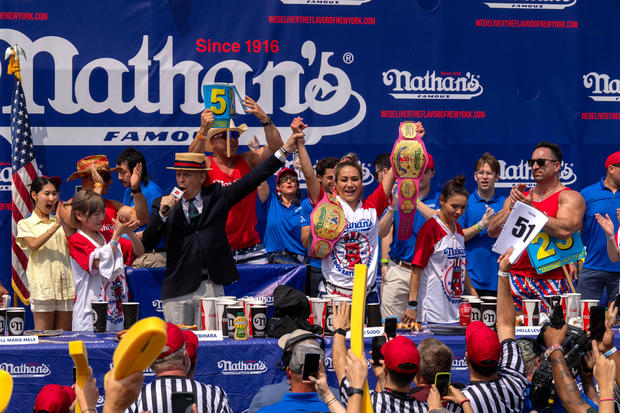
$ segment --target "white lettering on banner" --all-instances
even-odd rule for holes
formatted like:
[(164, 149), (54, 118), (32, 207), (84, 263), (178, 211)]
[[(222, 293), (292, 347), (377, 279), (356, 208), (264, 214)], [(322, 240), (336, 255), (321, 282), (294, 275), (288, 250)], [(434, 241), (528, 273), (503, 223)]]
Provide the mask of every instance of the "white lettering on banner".
[(237, 361), (235, 362), (227, 360), (221, 360), (217, 362), (217, 367), (221, 370), (223, 375), (251, 374), (264, 374), (267, 370), (266, 364), (262, 361)]
[(460, 370), (458, 371), (468, 370), (468, 367), (465, 359), (456, 357), (452, 359), (452, 363), (451, 370)]
[(0, 365), (0, 370), (4, 370), (11, 374), (12, 378), (37, 378), (49, 376), (51, 373), (50, 365), (44, 364), (27, 363), (15, 364), (7, 362), (2, 362)]
[(1, 169), (0, 170), (0, 191), (11, 191), (12, 181), (12, 169), (9, 162), (0, 162), (0, 166), (8, 165)]
[[(532, 176), (531, 169), (525, 160), (520, 160), (519, 165), (508, 165), (505, 160), (499, 160), (500, 166), (500, 180), (496, 183), (496, 187), (501, 188), (511, 188), (518, 183), (524, 183), (531, 187), (537, 185)], [(577, 181), (577, 177), (572, 168), (574, 164), (563, 161), (561, 165), (560, 176), (560, 182), (565, 185), (570, 185)]]
[(360, 5), (368, 2), (371, 0), (281, 0), (282, 3), (287, 4), (291, 4), (314, 5), (345, 5), (349, 6), (354, 5)]
[[(368, 338), (366, 337), (371, 337), (380, 336), (384, 334), (384, 327), (382, 326), (380, 327), (365, 327), (363, 330), (363, 337)], [(351, 334), (348, 330), (346, 337), (350, 339)]]
[(163, 311), (163, 301), (159, 299), (156, 299), (152, 301), (152, 305), (156, 312), (158, 312), (162, 313)]
[(608, 74), (600, 74), (595, 72), (591, 72), (583, 76), (583, 83), (585, 88), (590, 89), (594, 88), (591, 93), (598, 94), (598, 96), (590, 95), (588, 97), (595, 101), (612, 102), (620, 101), (620, 80), (611, 78)]
[(505, 1), (485, 2), (483, 3), (491, 8), (500, 8), (523, 9), (563, 9), (575, 5), (578, 0), (503, 0)]
[[(393, 86), (392, 92), (424, 92), (422, 93), (388, 93), (396, 99), (419, 99), (468, 100), (480, 95), (483, 93), (483, 88), (479, 81), (480, 75), (472, 74), (468, 72), (463, 76), (445, 76), (437, 75), (434, 70), (432, 73), (427, 70), (425, 75), (421, 76), (413, 76), (409, 71), (401, 71), (394, 68), (382, 73), (383, 83), (387, 86)], [(434, 93), (436, 92), (456, 92), (454, 93)]]
[[(202, 97), (198, 95), (202, 85), (216, 82), (221, 77), (231, 78), (241, 95), (245, 95), (248, 73), (254, 71), (245, 62), (231, 59), (220, 62), (209, 68), (204, 67), (196, 61), (185, 60), (175, 64), (173, 60), (173, 36), (168, 36), (165, 46), (149, 60), (149, 36), (143, 35), (141, 46), (134, 57), (128, 60), (127, 64), (110, 57), (99, 58), (85, 64), (73, 79), (73, 62), (79, 54), (77, 49), (69, 40), (56, 36), (46, 36), (33, 41), (23, 33), (10, 29), (0, 29), (0, 39), (10, 44), (18, 44), (24, 49), (28, 59), (21, 62), (24, 87), (30, 115), (45, 113), (47, 106), (38, 105), (33, 99), (33, 89), (37, 86), (33, 79), (35, 56), (41, 52), (51, 55), (54, 65), (54, 96), (48, 100), (50, 108), (61, 114), (73, 114), (81, 110), (95, 114), (110, 111), (122, 115), (135, 108), (144, 113), (172, 114), (178, 109), (187, 114), (199, 114), (203, 109)], [(318, 61), (318, 77), (309, 80), (304, 87), (300, 76), (305, 73), (304, 66), (294, 61), (268, 62), (263, 72), (253, 77), (251, 82), (260, 86), (260, 95), (256, 101), (268, 113), (274, 113), (274, 85), (276, 78), (284, 78), (284, 106), (278, 108), (284, 113), (294, 115), (309, 109), (320, 115), (333, 115), (345, 107), (353, 97), (359, 106), (357, 114), (340, 125), (311, 127), (306, 130), (306, 144), (315, 144), (324, 136), (335, 135), (351, 130), (361, 123), (366, 113), (366, 103), (360, 94), (353, 90), (349, 77), (342, 69), (330, 65), (329, 60), (335, 52), (317, 52), (314, 42), (307, 40), (301, 47), (301, 56), (309, 67)], [(103, 143), (102, 139), (116, 143), (171, 144), (177, 143), (185, 145), (197, 130), (197, 126), (184, 128), (109, 128), (102, 137), (99, 131), (97, 142), (83, 143), (98, 145)], [(62, 130), (52, 136), (48, 128), (32, 128), (34, 144), (73, 145), (83, 140), (93, 141), (93, 131), (88, 132), (77, 141), (63, 137), (69, 128), (56, 128)], [(105, 71), (107, 81), (105, 99), (100, 102), (91, 96), (91, 74), (95, 71)], [(178, 108), (174, 108), (174, 79), (183, 78), (183, 101)], [(133, 72), (133, 98), (127, 101), (123, 100), (124, 80), (132, 77), (122, 75)], [(148, 76), (152, 61), (158, 62), (156, 75)], [(150, 87), (149, 81), (158, 77), (157, 87)], [(1, 108), (5, 114), (10, 112), (10, 104)], [(148, 97), (159, 95), (159, 101), (153, 102)], [(4, 138), (8, 136), (2, 127)], [(302, 103), (300, 91), (304, 93)], [(243, 107), (238, 100), (237, 107)]]

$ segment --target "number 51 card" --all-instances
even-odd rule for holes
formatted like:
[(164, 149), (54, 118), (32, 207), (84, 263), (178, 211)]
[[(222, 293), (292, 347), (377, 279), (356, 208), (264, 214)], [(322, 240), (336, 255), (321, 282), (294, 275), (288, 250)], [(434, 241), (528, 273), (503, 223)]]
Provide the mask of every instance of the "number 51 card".
[(547, 223), (548, 219), (546, 215), (538, 210), (521, 202), (517, 201), (508, 217), (500, 234), (492, 249), (495, 253), (503, 254), (512, 246), (513, 252), (510, 258), (510, 263), (514, 264), (520, 255)]

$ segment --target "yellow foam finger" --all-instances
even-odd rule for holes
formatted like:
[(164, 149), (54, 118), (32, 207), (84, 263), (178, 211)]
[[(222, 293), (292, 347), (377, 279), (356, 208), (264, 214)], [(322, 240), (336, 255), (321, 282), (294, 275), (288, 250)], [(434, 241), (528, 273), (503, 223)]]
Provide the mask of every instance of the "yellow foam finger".
[(13, 381), (12, 376), (8, 372), (4, 370), (0, 370), (0, 413), (4, 412), (7, 408), (9, 404), (12, 395), (13, 387)]
[[(88, 357), (86, 349), (82, 341), (78, 340), (79, 341), (72, 341), (68, 343), (69, 349), (69, 353), (75, 365), (76, 371), (76, 382), (82, 389), (89, 375)], [(79, 404), (76, 404), (75, 409), (76, 413), (81, 413), (81, 410)]]
[[(364, 352), (364, 343), (363, 332), (365, 316), (366, 294), (367, 266), (362, 264), (356, 264), (354, 270), (354, 280), (351, 313), (351, 349), (356, 356), (361, 360)], [(362, 408), (362, 413), (369, 413), (373, 412), (367, 380), (363, 385)]]
[(149, 367), (161, 352), (167, 340), (167, 332), (166, 323), (161, 318), (155, 317), (150, 317), (141, 320), (135, 323), (122, 338), (113, 355), (114, 373), (115, 380), (119, 380), (135, 372), (144, 370)]

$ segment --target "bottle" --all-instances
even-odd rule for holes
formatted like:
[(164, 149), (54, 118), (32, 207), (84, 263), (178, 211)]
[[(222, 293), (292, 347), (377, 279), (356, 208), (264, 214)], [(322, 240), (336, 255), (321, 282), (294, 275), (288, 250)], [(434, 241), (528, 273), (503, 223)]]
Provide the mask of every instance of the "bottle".
[(246, 317), (245, 317), (243, 312), (238, 312), (234, 322), (235, 329), (234, 336), (234, 340), (246, 340), (248, 337), (248, 322)]

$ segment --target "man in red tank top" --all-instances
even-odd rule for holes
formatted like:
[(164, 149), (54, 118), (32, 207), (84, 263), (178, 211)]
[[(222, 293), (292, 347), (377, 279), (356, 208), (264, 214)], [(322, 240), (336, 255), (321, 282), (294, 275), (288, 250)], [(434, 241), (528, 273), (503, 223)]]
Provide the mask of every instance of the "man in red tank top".
[[(225, 186), (237, 181), (264, 160), (270, 156), (284, 144), (281, 137), (271, 119), (253, 99), (246, 96), (242, 101), (246, 114), (252, 113), (261, 123), (264, 129), (267, 145), (258, 149), (245, 152), (238, 153), (240, 135), (248, 129), (244, 123), (237, 128), (231, 120), (230, 130), (230, 158), (227, 154), (226, 128), (211, 128), (214, 119), (213, 114), (208, 108), (201, 113), (201, 126), (196, 136), (190, 145), (189, 151), (198, 153), (213, 152), (213, 156), (206, 156), (206, 161), (210, 168), (205, 185), (217, 182)], [(257, 192), (254, 191), (230, 210), (226, 226), (226, 234), (235, 259), (237, 264), (262, 264), (267, 263), (267, 254), (256, 229), (257, 220), (256, 213), (256, 202)]]
[[(562, 154), (560, 148), (557, 144), (546, 142), (540, 142), (536, 147), (528, 164), (531, 169), (533, 178), (537, 184), (530, 190), (525, 192), (526, 184), (519, 184), (513, 187), (502, 210), (489, 219), (488, 235), (492, 237), (498, 236), (515, 202), (520, 201), (529, 205), (545, 213), (549, 219), (542, 231), (553, 237), (567, 240), (573, 233), (581, 228), (585, 210), (585, 203), (581, 194), (566, 187), (560, 182), (559, 175), (562, 165)], [(533, 267), (526, 249), (512, 268), (510, 275), (512, 293), (517, 309), (521, 311), (522, 299), (539, 299), (546, 310), (548, 305), (545, 296), (560, 294), (569, 292), (569, 286), (562, 268), (558, 268), (539, 275)], [(570, 264), (570, 270), (571, 276), (576, 277), (574, 265)]]
[[(108, 158), (104, 155), (93, 155), (80, 159), (77, 163), (77, 169), (66, 181), (70, 181), (81, 177), (82, 189), (89, 189), (94, 191), (103, 196), (107, 194), (110, 185), (112, 181), (111, 172), (116, 172), (119, 168), (110, 168)], [(118, 210), (122, 208), (125, 204), (114, 200), (104, 199), (105, 205), (105, 218), (100, 232), (107, 233), (111, 236), (114, 231), (114, 224)], [(139, 220), (142, 224), (147, 224), (149, 217), (148, 205), (144, 196), (134, 198), (135, 212), (135, 218)], [(71, 220), (71, 208), (67, 206), (63, 208), (59, 208), (58, 213), (62, 215), (62, 220), (67, 224), (63, 228), (69, 237), (77, 229), (73, 227), (73, 232), (67, 233)]]

